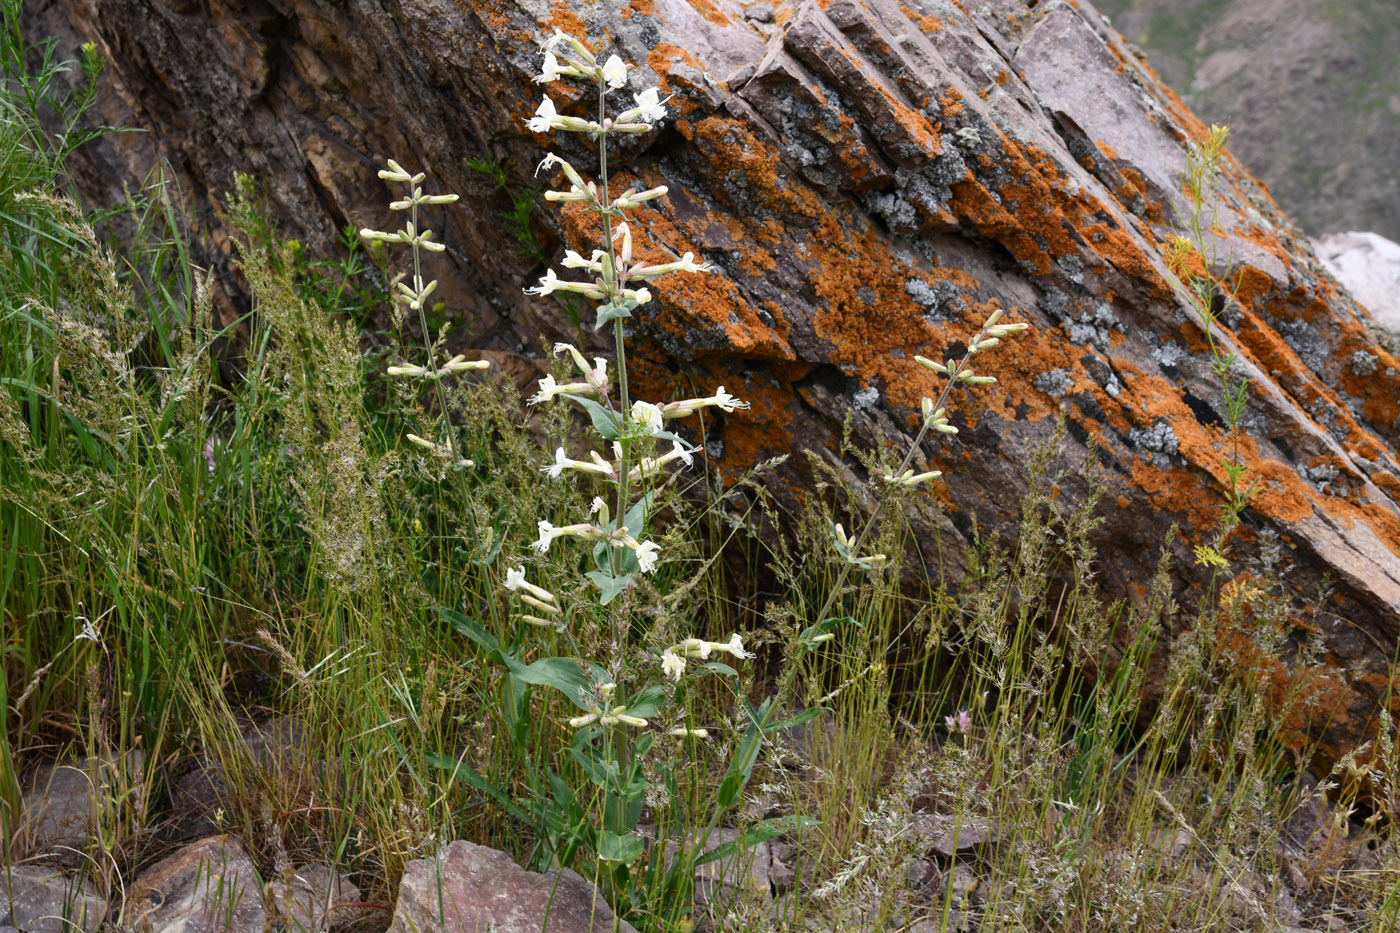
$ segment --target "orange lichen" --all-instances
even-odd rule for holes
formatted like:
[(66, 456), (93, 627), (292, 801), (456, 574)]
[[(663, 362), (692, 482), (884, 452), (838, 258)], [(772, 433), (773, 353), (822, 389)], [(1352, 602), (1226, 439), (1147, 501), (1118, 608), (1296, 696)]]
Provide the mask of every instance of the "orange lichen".
[(646, 16), (651, 16), (654, 11), (654, 0), (631, 0), (622, 11), (623, 18), (631, 18), (634, 14)]
[(691, 6), (707, 20), (716, 26), (727, 26), (730, 22), (727, 16), (708, 0), (688, 0)]
[(955, 119), (963, 113), (964, 106), (961, 102), (963, 98), (961, 93), (956, 87), (950, 86), (946, 92), (941, 96), (940, 101), (942, 118), (946, 121)]
[(582, 38), (588, 36), (588, 28), (584, 21), (571, 7), (567, 0), (555, 0), (550, 9), (550, 14), (545, 25), (558, 28), (576, 37)]
[(1115, 161), (1119, 159), (1119, 154), (1115, 147), (1102, 140), (1094, 140), (1095, 144), (1101, 153), (1107, 158)]

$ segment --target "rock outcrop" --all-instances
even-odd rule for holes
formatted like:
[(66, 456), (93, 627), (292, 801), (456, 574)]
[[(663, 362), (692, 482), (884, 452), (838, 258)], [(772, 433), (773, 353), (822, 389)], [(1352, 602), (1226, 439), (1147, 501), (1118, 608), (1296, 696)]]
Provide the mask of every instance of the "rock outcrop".
[[(1163, 256), (1165, 238), (1181, 224), (1186, 143), (1206, 129), (1083, 0), (962, 4), (954, 0), (831, 0), (745, 7), (733, 0), (333, 2), (329, 0), (73, 0), (65, 6), (31, 4), (34, 22), (96, 41), (111, 63), (101, 105), (108, 120), (149, 127), (94, 150), (78, 179), (93, 192), (168, 159), (191, 217), (208, 223), (229, 309), (241, 302), (215, 217), (237, 170), (260, 174), (284, 232), (315, 250), (331, 251), (341, 224), (385, 228), (387, 192), (374, 173), (387, 156), (428, 173), (433, 187), (465, 194), (459, 206), (429, 221), (449, 250), (431, 272), (477, 347), (520, 353), (561, 332), (561, 314), (520, 294), (542, 271), (515, 257), (497, 218), (502, 198), (467, 161), (491, 156), (527, 180), (545, 143), (522, 127), (537, 101), (538, 42), (557, 26), (598, 38), (641, 67), (633, 82), (675, 95), (666, 131), (632, 143), (622, 163), (646, 185), (667, 184), (673, 195), (636, 212), (644, 254), (691, 250), (718, 266), (718, 274), (658, 281), (656, 310), (638, 321), (635, 378), (651, 396), (721, 383), (754, 406), (720, 422), (706, 440), (726, 474), (804, 446), (832, 459), (848, 412), (862, 442), (907, 444), (921, 399), (938, 385), (911, 357), (944, 355), (996, 307), (1034, 326), (1011, 351), (985, 357), (996, 390), (955, 398), (956, 444), (934, 448), (930, 462), (947, 473), (940, 536), (947, 569), (954, 574), (974, 528), (1012, 530), (1023, 489), (1025, 444), (1049, 437), (1062, 405), (1071, 421), (1067, 456), (1082, 462), (1090, 438), (1098, 442), (1103, 473), (1067, 483), (1064, 495), (1085, 495), (1093, 482), (1108, 492), (1097, 537), (1105, 592), (1141, 603), (1169, 524), (1179, 523), (1183, 599), (1202, 591), (1189, 551), (1214, 527), (1223, 493), (1223, 402), (1198, 317), (1175, 292)], [(1294, 641), (1321, 640), (1322, 666), (1280, 667), (1273, 678), (1282, 691), (1303, 677), (1315, 700), (1297, 719), (1295, 739), (1320, 738), (1323, 756), (1334, 760), (1370, 735), (1400, 631), (1400, 362), (1368, 332), (1366, 314), (1326, 276), (1298, 231), (1246, 171), (1228, 164), (1213, 230), (1242, 290), (1224, 337), (1250, 387), (1245, 464), (1261, 485), (1239, 534), (1242, 553), (1278, 541), (1291, 561)], [(550, 249), (586, 238), (583, 214), (539, 221)], [(773, 488), (791, 501), (810, 477), (798, 456)], [(564, 140), (561, 155), (584, 157), (579, 140)], [(1317, 601), (1324, 577), (1336, 587)]]

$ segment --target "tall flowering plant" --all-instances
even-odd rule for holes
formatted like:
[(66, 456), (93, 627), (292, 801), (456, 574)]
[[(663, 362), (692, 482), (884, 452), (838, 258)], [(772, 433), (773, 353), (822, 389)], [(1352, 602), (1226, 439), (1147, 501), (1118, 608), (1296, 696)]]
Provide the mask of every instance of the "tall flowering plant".
[[(596, 89), (597, 110), (586, 117), (561, 114), (547, 92), (526, 125), (533, 133), (580, 133), (595, 143), (598, 161), (596, 181), (556, 154), (547, 153), (536, 169), (563, 181), (543, 196), (550, 202), (576, 205), (598, 217), (598, 242), (591, 248), (565, 251), (560, 271), (551, 267), (527, 295), (575, 295), (597, 303), (595, 331), (611, 331), (615, 358), (591, 357), (572, 344), (558, 343), (552, 350), (563, 366), (541, 380), (530, 405), (568, 404), (582, 414), (588, 435), (556, 446), (538, 467), (551, 480), (595, 483), (599, 490), (586, 514), (540, 517), (531, 556), (508, 562), (503, 584), (516, 624), (504, 639), (464, 613), (444, 608), (441, 614), (504, 669), (504, 720), (525, 725), (510, 732), (528, 761), (530, 687), (556, 689), (577, 709), (563, 723), (573, 736), (560, 758), (572, 767), (533, 764), (533, 793), (518, 803), (460, 761), (455, 769), (534, 824), (545, 862), (560, 866), (587, 860), (621, 915), (670, 925), (689, 913), (694, 867), (808, 821), (796, 818), (765, 821), (724, 845), (708, 845), (720, 819), (738, 803), (754, 769), (763, 735), (773, 730), (770, 704), (746, 709), (736, 747), (720, 757), (727, 768), (706, 814), (697, 812), (696, 794), (679, 792), (680, 775), (665, 755), (652, 753), (659, 739), (677, 743), (694, 757), (711, 734), (684, 706), (686, 676), (738, 676), (720, 657), (736, 661), (752, 657), (738, 633), (720, 641), (684, 637), (629, 670), (635, 600), (627, 595), (642, 576), (655, 574), (668, 557), (651, 527), (659, 493), (675, 472), (691, 467), (698, 449), (670, 429), (673, 423), (709, 409), (731, 412), (749, 407), (720, 386), (709, 396), (660, 403), (634, 398), (628, 386), (625, 324), (653, 300), (647, 283), (673, 273), (703, 274), (711, 269), (688, 252), (671, 262), (647, 263), (634, 252), (634, 232), (627, 212), (667, 194), (666, 186), (610, 192), (609, 141), (618, 134), (647, 134), (667, 113), (659, 89), (629, 90), (629, 66), (614, 54), (601, 61), (582, 40), (558, 30), (544, 45), (543, 67), (535, 82), (580, 81)], [(418, 224), (418, 205), (449, 203), (455, 196), (424, 196), (418, 176), (391, 162), (381, 177), (409, 185), (410, 195), (391, 206), (412, 212), (402, 232), (361, 231), (365, 239), (409, 244), (415, 251), (412, 283), (398, 286), (428, 336), (421, 307), (436, 285), (421, 278), (418, 250), (442, 248)], [(685, 800), (687, 811), (667, 858), (649, 856), (638, 828), (645, 796), (655, 811)], [(573, 547), (587, 583), (562, 597), (539, 582), (540, 556)], [(388, 375), (430, 382), (445, 413), (441, 379), (473, 364), (456, 357), (440, 364), (431, 345), (426, 365), (400, 363)], [(579, 616), (604, 617), (611, 631), (609, 658), (585, 658), (568, 620)], [(442, 418), (442, 439), (408, 436), (459, 470), (473, 465), (459, 454), (448, 419)], [(626, 93), (632, 101), (610, 114), (610, 101)]]

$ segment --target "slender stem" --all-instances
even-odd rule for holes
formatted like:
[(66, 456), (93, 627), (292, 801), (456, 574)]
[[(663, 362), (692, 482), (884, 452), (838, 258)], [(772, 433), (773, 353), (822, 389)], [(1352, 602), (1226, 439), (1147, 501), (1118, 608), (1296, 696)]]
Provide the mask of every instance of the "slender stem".
[[(430, 336), (422, 298), (417, 301), (419, 319), (428, 360), (429, 369), (444, 425), (451, 462), (455, 466), (459, 460), (450, 417), (446, 404), (440, 375), (436, 363), (436, 356)], [(422, 286), (420, 251), (419, 245), (415, 242), (412, 247), (413, 263), (413, 291), (421, 296)], [(418, 204), (415, 190), (417, 186), (410, 182), (410, 196), (412, 203), (410, 216), (415, 238), (420, 234), (418, 219)]]
[[(816, 618), (817, 623), (823, 621), (840, 596), (845, 580), (854, 564), (845, 561), (842, 566), (835, 583)], [(856, 558), (873, 530), (886, 502), (882, 498), (876, 505), (850, 549), (851, 557)], [(945, 407), (948, 396), (958, 381), (957, 377), (967, 366), (974, 351), (969, 349), (961, 361), (948, 372), (948, 381), (933, 408), (935, 412)], [(894, 475), (899, 476), (905, 471), (929, 431), (930, 419), (926, 417), (919, 433), (911, 444)], [(978, 333), (969, 346), (973, 347), (985, 337), (985, 330)]]

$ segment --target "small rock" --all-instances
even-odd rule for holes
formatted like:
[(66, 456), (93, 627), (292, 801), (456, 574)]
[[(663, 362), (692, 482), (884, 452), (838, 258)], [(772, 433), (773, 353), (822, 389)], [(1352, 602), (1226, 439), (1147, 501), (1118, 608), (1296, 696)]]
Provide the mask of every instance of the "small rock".
[(121, 926), (127, 929), (145, 929), (158, 933), (263, 933), (267, 920), (260, 880), (254, 865), (238, 840), (230, 836), (214, 836), (193, 843), (144, 871), (137, 879), (128, 896)]
[(769, 3), (763, 2), (759, 2), (754, 4), (747, 9), (744, 14), (747, 19), (757, 22), (764, 23), (769, 23), (773, 22), (775, 14), (773, 7)]
[(958, 853), (968, 853), (985, 846), (995, 846), (999, 837), (999, 830), (994, 822), (981, 817), (966, 815), (959, 817), (946, 814), (919, 814), (913, 829), (914, 835), (926, 843), (928, 851), (950, 859)]
[[(322, 766), (311, 763), (308, 732), (301, 721), (294, 717), (282, 717), (249, 726), (243, 731), (247, 763), (258, 770), (260, 777), (289, 786), (286, 797), (295, 798), (310, 790), (312, 781)], [(257, 780), (231, 780), (223, 764), (210, 760), (176, 779), (171, 786), (171, 815), (164, 829), (164, 837), (173, 840), (188, 840), (221, 831), (215, 817), (219, 809), (229, 809), (233, 801), (232, 787), (249, 788), (258, 786)]]
[(549, 933), (637, 933), (630, 924), (618, 921), (598, 890), (569, 868), (560, 873), (532, 873), (520, 867), (505, 853), (462, 840), (448, 844), (434, 859), (411, 860), (406, 867), (390, 929), (391, 933), (476, 933), (490, 929), (494, 933), (541, 933), (547, 916)]
[(1374, 320), (1393, 331), (1400, 330), (1400, 245), (1378, 234), (1367, 232), (1331, 233), (1312, 243), (1319, 258), (1332, 274), (1371, 314)]
[(123, 760), (123, 774), (117, 774), (109, 764), (105, 768), (99, 759), (92, 758), (81, 764), (74, 762), (56, 763), (40, 768), (24, 783), (22, 824), (29, 851), (44, 854), (65, 865), (75, 865), (83, 861), (94, 827), (98, 824), (102, 807), (111, 805), (119, 792), (112, 789), (129, 787), (138, 782), (144, 760), (140, 751), (131, 751)]
[(296, 868), (289, 883), (282, 879), (275, 879), (268, 884), (267, 892), (275, 919), (275, 925), (294, 933), (311, 933), (352, 923), (363, 914), (357, 905), (361, 898), (358, 888), (338, 872), (323, 863)]
[(0, 866), (0, 926), (24, 933), (71, 933), (78, 929), (90, 933), (97, 930), (106, 912), (106, 904), (89, 882), (74, 876), (68, 876), (58, 869), (42, 866), (20, 865), (16, 866)]

